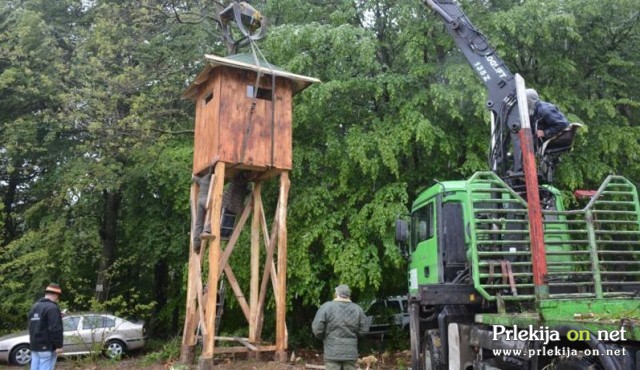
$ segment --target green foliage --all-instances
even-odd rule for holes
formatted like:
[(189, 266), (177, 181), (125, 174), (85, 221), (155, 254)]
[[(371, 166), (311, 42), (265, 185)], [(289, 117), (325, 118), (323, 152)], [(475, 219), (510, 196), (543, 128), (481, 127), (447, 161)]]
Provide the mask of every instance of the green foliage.
[[(4, 230), (5, 225), (4, 221), (6, 216), (5, 215), (4, 208), (4, 204), (2, 203), (0, 203), (0, 230)], [(0, 245), (4, 245), (4, 237), (3, 233), (0, 233)]]
[(313, 333), (310, 325), (306, 325), (301, 327), (296, 330), (289, 333), (289, 347), (293, 349), (302, 348), (313, 348), (318, 346), (320, 341), (315, 337)]
[(128, 296), (128, 302), (123, 295), (121, 295), (111, 298), (104, 302), (100, 302), (95, 299), (91, 299), (88, 303), (91, 311), (96, 312), (109, 312), (120, 317), (126, 318), (149, 317), (157, 302), (151, 302), (147, 304), (141, 303), (140, 294), (132, 290)]
[(162, 364), (171, 363), (176, 361), (180, 358), (181, 338), (179, 337), (174, 337), (167, 341), (151, 341), (147, 347), (149, 352), (145, 355), (143, 363), (146, 366), (160, 363)]
[[(65, 291), (62, 304), (72, 310), (101, 310), (148, 319), (154, 332), (168, 336), (180, 334), (184, 309), (190, 220), (189, 195), (193, 140), (194, 105), (179, 96), (202, 67), (203, 53), (223, 54), (211, 2), (116, 1), (30, 0), (0, 4), (0, 276), (0, 333), (24, 327), (26, 311), (49, 281), (58, 281)], [(418, 190), (438, 180), (461, 179), (486, 168), (489, 131), (484, 88), (446, 32), (442, 20), (417, 2), (276, 0), (256, 3), (271, 20), (269, 36), (258, 45), (268, 61), (285, 69), (323, 80), (294, 97), (294, 146), (288, 214), (288, 304), (296, 325), (307, 325), (318, 303), (330, 298), (337, 283), (351, 284), (356, 300), (407, 292), (404, 262), (393, 241), (394, 220), (407, 211)], [(585, 123), (572, 153), (565, 155), (557, 173), (557, 188), (596, 187), (608, 173), (618, 173), (633, 179), (640, 178), (640, 100), (638, 96), (640, 26), (637, 0), (622, 0), (606, 3), (593, 0), (509, 1), (464, 1), (459, 2), (469, 17), (487, 35), (512, 72), (520, 73), (545, 99), (559, 106), (574, 121)], [(279, 185), (268, 182), (263, 189), (267, 219), (273, 215)], [(248, 254), (249, 235), (242, 234), (231, 262), (243, 267)], [(245, 291), (249, 280), (248, 268), (233, 269)], [(161, 350), (157, 360), (168, 361), (175, 357), (170, 346)], [(241, 331), (242, 318), (226, 323), (228, 332)], [(273, 314), (273, 299), (267, 301), (266, 331)], [(309, 338), (302, 329), (295, 341), (303, 344)]]
[[(73, 368), (88, 368), (93, 367), (102, 368), (117, 367), (120, 360), (118, 359), (112, 359), (104, 357), (100, 351), (96, 347), (96, 351), (86, 356), (74, 357), (67, 359), (71, 363)], [(65, 358), (65, 363), (67, 360)]]

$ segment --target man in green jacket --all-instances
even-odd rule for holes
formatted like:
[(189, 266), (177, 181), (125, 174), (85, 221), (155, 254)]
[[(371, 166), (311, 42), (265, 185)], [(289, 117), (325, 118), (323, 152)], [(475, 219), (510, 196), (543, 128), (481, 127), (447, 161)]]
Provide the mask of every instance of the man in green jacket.
[(312, 329), (315, 336), (324, 341), (324, 358), (326, 370), (355, 370), (358, 357), (358, 337), (368, 331), (368, 326), (366, 322), (366, 317), (361, 307), (350, 301), (350, 290), (348, 286), (343, 284), (338, 286), (335, 291), (336, 296), (334, 300), (324, 303), (317, 312), (312, 324)]

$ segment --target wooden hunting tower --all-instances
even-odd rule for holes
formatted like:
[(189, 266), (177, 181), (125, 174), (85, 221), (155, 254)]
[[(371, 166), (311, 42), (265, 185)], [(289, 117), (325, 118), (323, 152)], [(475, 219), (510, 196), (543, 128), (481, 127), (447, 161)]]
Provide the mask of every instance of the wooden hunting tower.
[(257, 170), (262, 171), (269, 169), (290, 170), (292, 166), (292, 97), (318, 79), (293, 74), (282, 70), (264, 61), (257, 65), (252, 55), (240, 54), (224, 58), (206, 54), (207, 64), (190, 87), (185, 91), (184, 96), (196, 102), (195, 140), (193, 172), (197, 174), (210, 167), (213, 160), (217, 159), (239, 169)]
[[(286, 305), (286, 267), (287, 245), (286, 215), (289, 186), (288, 172), (292, 167), (292, 105), (293, 95), (319, 80), (287, 72), (251, 55), (238, 54), (225, 58), (206, 54), (204, 68), (182, 96), (196, 101), (193, 174), (195, 180), (211, 176), (207, 182), (195, 181), (191, 188), (192, 224), (186, 313), (181, 360), (184, 364), (193, 362), (198, 333), (203, 336), (203, 349), (199, 364), (200, 369), (212, 369), (215, 340), (234, 340), (240, 342), (242, 346), (215, 348), (215, 353), (275, 351), (277, 360), (286, 360), (287, 337), (285, 321)], [(217, 286), (224, 273), (249, 325), (248, 338), (228, 338), (216, 336), (216, 322), (222, 307)], [(229, 263), (231, 253), (251, 214), (251, 247), (249, 302), (245, 297)], [(261, 341), (266, 293), (270, 284), (275, 297), (276, 309), (276, 345), (266, 345)], [(280, 176), (280, 192), (270, 231), (264, 212), (261, 193), (262, 182)], [(234, 230), (226, 235), (221, 234), (223, 216), (227, 216), (228, 200), (238, 178), (243, 178), (240, 187), (247, 189), (251, 182), (251, 196), (240, 196), (239, 207), (231, 226), (225, 221), (225, 228)], [(197, 218), (205, 203), (202, 199), (206, 199), (206, 223), (211, 225), (211, 230), (198, 235)], [(206, 262), (202, 257), (207, 249), (209, 254)], [(231, 180), (225, 191), (225, 179)]]

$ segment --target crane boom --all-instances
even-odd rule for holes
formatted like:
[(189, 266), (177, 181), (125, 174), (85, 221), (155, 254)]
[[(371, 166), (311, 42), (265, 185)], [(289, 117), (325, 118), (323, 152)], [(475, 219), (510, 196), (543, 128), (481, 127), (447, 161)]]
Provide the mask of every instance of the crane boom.
[[(488, 93), (487, 107), (492, 113), (492, 119), (495, 123), (492, 128), (491, 150), (489, 163), (491, 169), (499, 175), (503, 176), (508, 168), (506, 157), (508, 150), (509, 139), (508, 134), (515, 135), (520, 129), (521, 122), (518, 107), (514, 77), (483, 34), (475, 27), (454, 1), (450, 0), (424, 0), (425, 4), (434, 10), (445, 22), (448, 31), (476, 74), (486, 86)], [(520, 152), (513, 155), (520, 156)]]

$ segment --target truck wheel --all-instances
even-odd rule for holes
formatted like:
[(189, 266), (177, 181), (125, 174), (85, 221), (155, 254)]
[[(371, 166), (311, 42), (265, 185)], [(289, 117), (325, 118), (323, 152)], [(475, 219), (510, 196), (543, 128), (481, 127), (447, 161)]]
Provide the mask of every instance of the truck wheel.
[(422, 350), (423, 356), (424, 366), (424, 370), (437, 370), (442, 367), (443, 363), (442, 352), (442, 345), (441, 340), (438, 329), (433, 329), (425, 332), (425, 334), (422, 342), (423, 346)]
[(598, 360), (593, 357), (571, 356), (573, 357), (563, 358), (557, 359), (553, 368), (556, 370), (601, 370), (602, 368)]

